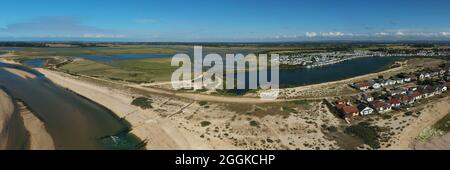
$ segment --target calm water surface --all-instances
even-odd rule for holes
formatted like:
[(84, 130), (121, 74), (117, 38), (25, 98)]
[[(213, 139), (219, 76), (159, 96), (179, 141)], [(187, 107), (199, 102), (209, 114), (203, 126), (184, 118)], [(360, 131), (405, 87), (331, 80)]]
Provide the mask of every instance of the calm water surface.
[[(42, 118), (50, 134), (54, 138), (55, 144), (57, 149), (135, 149), (139, 146), (141, 141), (134, 135), (127, 133), (129, 128), (128, 124), (119, 119), (110, 111), (101, 106), (75, 94), (54, 84), (41, 74), (37, 72), (24, 67), (0, 63), (0, 85), (8, 91), (13, 96), (24, 101), (38, 117)], [(31, 73), (37, 75), (37, 79), (24, 79), (8, 72), (2, 68), (9, 67), (20, 69)]]

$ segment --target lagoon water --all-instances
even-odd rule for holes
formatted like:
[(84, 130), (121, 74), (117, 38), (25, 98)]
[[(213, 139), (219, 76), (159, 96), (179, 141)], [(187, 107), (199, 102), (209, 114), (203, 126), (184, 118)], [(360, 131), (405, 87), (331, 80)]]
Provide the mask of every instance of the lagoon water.
[(353, 77), (372, 73), (380, 71), (388, 67), (389, 65), (398, 60), (402, 57), (369, 57), (363, 58), (355, 59), (332, 65), (317, 68), (307, 69), (298, 69), (280, 70), (280, 86), (295, 86), (316, 84), (326, 82), (341, 80)]
[(26, 60), (22, 63), (24, 64), (32, 67), (41, 68), (42, 68), (45, 62), (45, 59), (37, 58), (36, 59), (32, 59)]
[[(308, 69), (304, 68), (286, 69), (281, 69), (279, 73), (280, 88), (306, 85), (317, 84), (321, 83), (341, 80), (358, 76), (372, 73), (381, 71), (385, 69), (393, 63), (403, 58), (399, 57), (368, 57), (366, 58), (362, 58), (350, 60), (340, 63), (316, 68)], [(249, 73), (246, 73), (246, 83), (248, 86), (248, 77)], [(239, 90), (238, 94), (242, 94), (247, 90)], [(268, 72), (269, 79), (270, 81), (270, 75)]]
[[(139, 145), (140, 141), (137, 137), (131, 134), (127, 133), (129, 127), (126, 122), (123, 122), (111, 112), (103, 107), (56, 85), (47, 79), (41, 74), (33, 70), (20, 66), (0, 63), (0, 85), (8, 91), (12, 96), (25, 102), (30, 108), (45, 124), (47, 129), (54, 140), (56, 149), (135, 149)], [(9, 67), (19, 69), (37, 75), (36, 79), (24, 79), (8, 72), (2, 68)]]

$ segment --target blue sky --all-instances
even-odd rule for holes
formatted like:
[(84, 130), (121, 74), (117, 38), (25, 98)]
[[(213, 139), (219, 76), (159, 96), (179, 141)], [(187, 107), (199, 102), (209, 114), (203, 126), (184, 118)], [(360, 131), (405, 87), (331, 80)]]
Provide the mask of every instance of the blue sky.
[(419, 0), (311, 0), (126, 0), (2, 0), (0, 7), (0, 40), (73, 40), (96, 41), (303, 41), (326, 40), (450, 40), (450, 0), (435, 0), (431, 1)]

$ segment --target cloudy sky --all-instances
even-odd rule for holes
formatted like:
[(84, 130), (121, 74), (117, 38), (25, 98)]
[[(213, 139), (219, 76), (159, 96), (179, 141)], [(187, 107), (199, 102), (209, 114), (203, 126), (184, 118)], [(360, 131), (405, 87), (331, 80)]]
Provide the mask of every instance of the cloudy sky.
[(2, 0), (0, 7), (0, 40), (72, 40), (95, 41), (304, 41), (327, 40), (450, 40), (450, 0), (435, 0), (431, 1), (417, 0), (367, 0), (363, 1), (359, 0), (126, 0)]

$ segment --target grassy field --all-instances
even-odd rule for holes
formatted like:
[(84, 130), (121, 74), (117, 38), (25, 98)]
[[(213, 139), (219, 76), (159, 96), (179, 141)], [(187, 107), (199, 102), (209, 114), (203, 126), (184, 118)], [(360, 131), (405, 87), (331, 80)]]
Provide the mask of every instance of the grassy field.
[(76, 60), (59, 68), (65, 71), (72, 73), (98, 77), (111, 79), (116, 80), (123, 80), (132, 82), (141, 83), (164, 81), (169, 81), (173, 72), (178, 67), (172, 67), (170, 64), (170, 58), (151, 58), (153, 59), (134, 60), (115, 62), (109, 65), (88, 60)]

